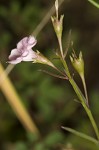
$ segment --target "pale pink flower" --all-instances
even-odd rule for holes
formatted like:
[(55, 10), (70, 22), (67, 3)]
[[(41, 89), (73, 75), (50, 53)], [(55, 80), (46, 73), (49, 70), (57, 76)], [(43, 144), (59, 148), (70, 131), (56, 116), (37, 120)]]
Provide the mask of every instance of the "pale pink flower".
[(9, 59), (8, 63), (15, 64), (20, 63), (22, 61), (33, 61), (33, 59), (36, 59), (37, 55), (36, 56), (36, 52), (33, 51), (32, 48), (33, 47), (36, 45), (37, 41), (33, 36), (28, 36), (30, 37), (26, 37), (22, 39), (22, 40), (18, 42), (17, 47), (18, 48), (12, 49), (10, 56), (9, 54)]

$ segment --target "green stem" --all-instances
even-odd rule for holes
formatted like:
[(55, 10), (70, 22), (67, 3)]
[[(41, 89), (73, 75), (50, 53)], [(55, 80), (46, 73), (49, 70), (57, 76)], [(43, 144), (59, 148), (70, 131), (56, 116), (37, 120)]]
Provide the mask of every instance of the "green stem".
[(99, 140), (99, 131), (96, 123), (94, 119), (91, 111), (85, 104), (86, 103), (82, 103), (83, 106), (91, 122), (95, 132), (98, 140)]
[(87, 90), (86, 86), (85, 79), (84, 75), (80, 75), (83, 85), (85, 94), (87, 106), (89, 107), (88, 97)]
[(88, 0), (90, 3), (99, 9), (99, 4), (93, 0)]
[(95, 121), (91, 112), (86, 102), (86, 100), (81, 91), (77, 85), (76, 83), (71, 76), (71, 75), (68, 68), (66, 61), (64, 59), (63, 51), (61, 38), (59, 39), (58, 40), (61, 53), (62, 58), (61, 56), (60, 58), (65, 70), (70, 83), (71, 83), (72, 86), (79, 99), (87, 114), (90, 120), (93, 127), (98, 140), (99, 140), (99, 131)]
[(58, 39), (59, 44), (61, 55), (61, 57), (64, 58), (62, 45), (61, 37), (59, 38)]
[(70, 82), (78, 97), (81, 103), (84, 101), (86, 104), (86, 100), (81, 91), (71, 76), (67, 65), (65, 60), (61, 59), (61, 60), (66, 71), (66, 73), (69, 79), (69, 83)]
[(65, 60), (61, 59), (61, 60), (66, 71), (67, 75), (69, 79), (69, 81), (71, 84), (73, 88), (79, 99), (87, 114), (91, 122), (93, 127), (98, 140), (99, 140), (99, 131), (95, 121), (92, 114), (90, 110), (87, 106), (86, 104), (86, 100), (81, 91), (71, 76), (67, 65)]

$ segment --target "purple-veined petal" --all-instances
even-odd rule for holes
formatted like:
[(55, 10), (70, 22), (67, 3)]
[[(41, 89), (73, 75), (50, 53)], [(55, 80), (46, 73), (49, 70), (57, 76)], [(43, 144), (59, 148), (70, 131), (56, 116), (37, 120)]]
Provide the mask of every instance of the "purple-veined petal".
[(37, 42), (37, 41), (34, 36), (29, 36), (28, 39), (28, 46), (33, 46), (31, 48), (35, 46)]
[(26, 57), (29, 53), (29, 50), (25, 50), (22, 54), (22, 57)]
[(9, 61), (7, 62), (14, 64), (20, 63), (22, 61), (34, 61), (32, 60), (37, 58), (37, 53), (31, 50), (33, 49), (31, 49), (37, 42), (37, 41), (34, 36), (28, 36), (30, 37), (25, 37), (21, 40), (18, 42), (17, 47), (17, 48), (12, 50), (9, 57)]
[(12, 60), (14, 60), (21, 56), (21, 54), (17, 49), (13, 49), (11, 52), (11, 53), (8, 58), (9, 58), (10, 62)]
[(17, 58), (18, 59), (8, 61), (8, 63), (13, 64), (17, 64), (21, 62), (22, 61), (22, 57), (21, 57)]
[(27, 51), (29, 52), (27, 56), (21, 58), (23, 58), (23, 61), (34, 61), (32, 60), (37, 58), (37, 56), (36, 52), (35, 52), (31, 49)]
[(25, 40), (23, 40), (23, 42), (25, 46), (26, 48), (27, 46), (27, 50), (28, 50), (35, 46), (37, 42), (38, 41), (34, 38), (36, 37), (30, 36), (27, 38), (27, 45), (25, 45)]
[(32, 36), (27, 37), (23, 38), (19, 43), (18, 41), (17, 48), (17, 49), (21, 50), (22, 49), (28, 49), (28, 50), (35, 46), (37, 42), (37, 40)]
[(24, 49), (27, 45), (27, 37), (25, 37), (17, 43), (17, 49), (20, 49), (18, 50)]

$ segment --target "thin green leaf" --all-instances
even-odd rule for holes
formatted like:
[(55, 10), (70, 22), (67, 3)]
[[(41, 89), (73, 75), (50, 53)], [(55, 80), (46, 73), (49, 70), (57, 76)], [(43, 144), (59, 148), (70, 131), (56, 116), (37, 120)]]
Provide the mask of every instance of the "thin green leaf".
[(75, 135), (85, 139), (92, 142), (97, 145), (99, 145), (99, 141), (98, 141), (95, 139), (83, 133), (77, 131), (68, 127), (61, 127), (67, 131), (73, 133), (71, 134), (75, 134)]

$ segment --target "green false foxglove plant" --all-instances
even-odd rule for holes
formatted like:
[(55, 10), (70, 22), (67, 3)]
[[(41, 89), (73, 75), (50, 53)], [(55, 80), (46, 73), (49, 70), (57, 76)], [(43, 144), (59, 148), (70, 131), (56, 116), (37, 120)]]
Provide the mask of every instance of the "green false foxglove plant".
[(11, 51), (11, 54), (10, 54), (8, 63), (15, 64), (19, 63), (23, 61), (31, 61), (34, 63), (38, 63), (45, 64), (49, 66), (58, 71), (58, 74), (56, 74), (45, 71), (44, 72), (56, 77), (60, 78), (65, 79), (68, 81), (69, 81), (75, 92), (78, 97), (79, 101), (82, 105), (88, 116), (90, 120), (96, 135), (97, 139), (94, 138), (66, 127), (62, 127), (65, 129), (70, 132), (88, 140), (98, 145), (99, 143), (99, 131), (96, 123), (94, 119), (90, 109), (88, 100), (87, 91), (84, 74), (84, 62), (82, 54), (82, 52), (81, 51), (78, 58), (73, 50), (73, 52), (70, 57), (71, 62), (74, 68), (80, 76), (82, 81), (85, 93), (84, 95), (74, 80), (69, 70), (66, 59), (67, 51), (67, 49), (64, 50), (62, 44), (62, 40), (63, 22), (63, 16), (62, 14), (59, 20), (58, 9), (58, 0), (56, 0), (55, 3), (55, 5), (56, 15), (51, 17), (52, 23), (58, 40), (59, 46), (59, 50), (56, 55), (56, 57), (58, 57), (63, 66), (63, 71), (59, 70), (51, 61), (38, 51), (35, 52), (35, 51), (31, 49), (34, 47), (37, 42), (37, 41), (34, 36), (31, 35), (28, 37), (23, 38), (17, 45), (17, 47)]

